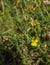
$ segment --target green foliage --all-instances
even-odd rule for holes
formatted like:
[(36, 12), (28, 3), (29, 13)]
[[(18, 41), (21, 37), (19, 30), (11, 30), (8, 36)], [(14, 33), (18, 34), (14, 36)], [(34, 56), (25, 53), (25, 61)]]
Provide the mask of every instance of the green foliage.
[[(0, 65), (50, 65), (50, 5), (45, 5), (43, 2), (43, 0), (0, 0)], [(32, 38), (35, 38), (35, 40), (37, 36), (40, 40), (39, 41), (39, 45), (36, 47), (33, 46), (32, 48), (31, 44)]]

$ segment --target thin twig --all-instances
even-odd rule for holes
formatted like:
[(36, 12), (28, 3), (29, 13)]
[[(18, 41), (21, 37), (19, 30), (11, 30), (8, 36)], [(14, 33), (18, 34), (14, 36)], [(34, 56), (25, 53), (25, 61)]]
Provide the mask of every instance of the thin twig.
[(3, 13), (4, 11), (4, 2), (5, 1), (1, 0), (1, 2)]

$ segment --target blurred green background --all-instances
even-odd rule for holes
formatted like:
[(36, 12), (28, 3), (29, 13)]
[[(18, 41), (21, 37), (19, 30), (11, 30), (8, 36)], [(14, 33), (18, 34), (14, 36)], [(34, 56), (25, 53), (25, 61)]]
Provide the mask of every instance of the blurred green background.
[[(50, 65), (50, 5), (45, 4), (47, 5), (45, 5), (43, 1), (45, 0), (0, 0), (0, 65)], [(37, 38), (39, 39), (38, 43), (34, 41), (38, 39)], [(33, 43), (32, 41), (33, 38)]]

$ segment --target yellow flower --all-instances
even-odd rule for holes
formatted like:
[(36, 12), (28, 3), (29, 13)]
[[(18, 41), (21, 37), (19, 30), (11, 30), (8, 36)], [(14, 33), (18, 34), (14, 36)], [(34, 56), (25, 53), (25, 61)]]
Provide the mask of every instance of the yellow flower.
[(38, 44), (39, 40), (39, 38), (35, 38), (37, 39), (33, 39), (31, 45), (32, 46), (36, 47), (40, 44)]
[(44, 44), (43, 48), (46, 49), (47, 48), (47, 44)]
[(39, 43), (39, 39), (35, 39), (36, 44), (38, 41)]
[(32, 42), (31, 45), (32, 46), (37, 47), (38, 44), (36, 42)]

